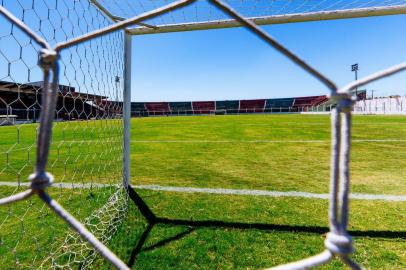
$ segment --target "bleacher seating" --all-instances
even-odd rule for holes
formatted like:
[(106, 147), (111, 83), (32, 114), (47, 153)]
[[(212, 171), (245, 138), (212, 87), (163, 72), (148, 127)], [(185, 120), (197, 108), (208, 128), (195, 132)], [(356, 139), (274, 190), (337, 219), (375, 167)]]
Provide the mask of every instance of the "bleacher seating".
[[(132, 102), (131, 105), (132, 116), (175, 115), (212, 114), (255, 113), (301, 112), (303, 111), (308, 112), (312, 111), (317, 112), (330, 110), (335, 106), (334, 101), (329, 100), (324, 94), (319, 96), (313, 96), (290, 98), (260, 99), (246, 100), (199, 101), (159, 102)], [(76, 92), (74, 87), (59, 85), (59, 89), (56, 110), (57, 118), (66, 120), (83, 119), (102, 118), (106, 115), (122, 115), (123, 105), (123, 101), (112, 101), (109, 97), (85, 93)], [(40, 105), (37, 100), (41, 92), (42, 82), (37, 82), (26, 84), (19, 84), (12, 82), (0, 81), (0, 115), (15, 115), (17, 122), (23, 119), (37, 121), (40, 111)], [(357, 90), (358, 99), (366, 99), (366, 90)]]
[(166, 115), (170, 113), (169, 104), (168, 102), (146, 102), (145, 105), (149, 115)]
[(146, 116), (148, 115), (147, 110), (145, 107), (145, 103), (143, 102), (131, 102), (131, 108), (132, 116)]
[(169, 105), (171, 112), (173, 115), (186, 114), (193, 114), (192, 107), (192, 103), (190, 102), (170, 102)]
[(139, 111), (146, 110), (145, 105), (145, 103), (141, 102), (131, 102), (131, 110), (134, 111)]
[(327, 101), (329, 101), (328, 100), (327, 96), (323, 95), (324, 96), (316, 96), (302, 97), (298, 97), (294, 99), (294, 103), (293, 106), (298, 110), (308, 110), (308, 108), (313, 106), (317, 106)]
[[(328, 104), (329, 99), (324, 95), (314, 96), (290, 98), (261, 99), (245, 100), (233, 100), (211, 101), (198, 101), (160, 102), (132, 103), (132, 111), (138, 111), (139, 115), (182, 115), (205, 114), (224, 114), (247, 113), (285, 113), (290, 112), (313, 111), (324, 110), (326, 106), (330, 106), (335, 104)], [(143, 112), (144, 110), (145, 114), (139, 112)]]
[(192, 102), (192, 107), (194, 114), (209, 114), (210, 112), (214, 112), (216, 108), (215, 105), (215, 101), (195, 101), (197, 102)]
[(216, 101), (216, 109), (217, 111), (221, 110), (225, 110), (229, 113), (237, 113), (239, 108), (239, 100), (227, 100), (223, 101)]
[(258, 99), (256, 100), (242, 100), (240, 101), (240, 105), (239, 112), (242, 113), (264, 112), (265, 101), (265, 99)]
[[(108, 102), (104, 96), (78, 92), (72, 87), (64, 85), (58, 85), (58, 93), (56, 109), (56, 117), (63, 120), (86, 119), (101, 117), (107, 114), (114, 114), (121, 113), (122, 104)], [(4, 81), (0, 81), (0, 115), (7, 115), (11, 114), (16, 116), (16, 121), (37, 121), (40, 115), (40, 107), (42, 86), (43, 82), (37, 82), (22, 84)]]
[(318, 106), (324, 103), (330, 99), (327, 96), (323, 95), (324, 96), (319, 96), (312, 101), (312, 106)]
[(294, 102), (294, 98), (279, 98), (275, 99), (267, 99), (266, 102), (265, 108), (265, 112), (288, 112), (290, 111), (292, 107)]

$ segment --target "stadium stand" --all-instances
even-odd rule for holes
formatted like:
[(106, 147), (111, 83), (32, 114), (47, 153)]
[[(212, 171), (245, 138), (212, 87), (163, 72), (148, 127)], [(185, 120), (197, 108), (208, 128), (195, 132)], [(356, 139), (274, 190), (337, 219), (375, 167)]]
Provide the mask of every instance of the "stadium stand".
[[(168, 115), (209, 114), (213, 112), (236, 113), (281, 112), (287, 112), (296, 107), (297, 112), (299, 107), (316, 106), (327, 100), (327, 96), (315, 96), (309, 97), (247, 100), (204, 101), (188, 102), (133, 102), (132, 105), (133, 116), (164, 115)], [(118, 102), (110, 101), (106, 97), (76, 92), (75, 88), (63, 85), (60, 85), (57, 107), (57, 118), (63, 120), (68, 120), (96, 118), (102, 118), (105, 114), (119, 113), (122, 105)], [(13, 122), (14, 116), (17, 121), (31, 121), (35, 122), (39, 117), (42, 82), (36, 82), (28, 84), (21, 84), (10, 82), (0, 81), (0, 115), (9, 115), (8, 119)], [(365, 92), (360, 91), (359, 96), (365, 95)]]
[(15, 115), (15, 118), (20, 120), (31, 119), (36, 119), (39, 117), (40, 105), (40, 87), (32, 85), (28, 85), (18, 84), (12, 82), (0, 81), (0, 115)]
[(318, 106), (324, 103), (329, 100), (327, 96), (325, 95), (321, 96), (320, 96), (314, 99), (312, 103), (312, 106)]
[[(312, 112), (329, 111), (333, 105), (324, 94), (319, 96), (314, 96), (290, 98), (262, 99), (248, 100), (233, 100), (213, 101), (171, 102), (160, 102), (132, 103), (133, 115), (139, 116), (156, 115), (182, 115), (205, 114), (224, 114), (247, 113), (257, 113), (302, 112)], [(360, 92), (359, 96), (365, 95), (365, 92)]]
[[(42, 82), (36, 82), (25, 84), (20, 84), (12, 82), (0, 81), (0, 115), (15, 115), (17, 122), (26, 121), (36, 122), (39, 117), (41, 101)], [(74, 87), (63, 85), (58, 85), (59, 90), (56, 111), (56, 118), (62, 120), (68, 120), (96, 118), (101, 118), (106, 114), (117, 113), (117, 107), (121, 107), (116, 103), (106, 102), (106, 97), (76, 92)]]
[(258, 99), (254, 100), (242, 100), (240, 101), (240, 105), (239, 112), (242, 113), (249, 113), (264, 112), (265, 103), (265, 99)]
[(310, 107), (320, 105), (325, 102), (328, 101), (328, 97), (324, 95), (320, 96), (316, 96), (300, 97), (294, 98), (294, 101), (293, 106), (295, 110), (302, 111), (308, 111)]
[[(298, 112), (323, 111), (335, 105), (329, 103), (326, 95), (314, 96), (290, 98), (239, 100), (176, 102), (131, 102), (132, 116), (176, 115), (211, 114), (256, 113), (267, 112), (265, 113), (282, 112)], [(0, 81), (0, 116), (2, 123), (12, 123), (24, 121), (37, 122), (40, 110), (42, 82), (36, 82), (27, 84), (23, 84), (11, 82)], [(109, 100), (107, 97), (77, 92), (74, 87), (59, 84), (59, 88), (56, 117), (61, 120), (68, 120), (98, 118), (102, 118), (108, 115), (117, 114), (121, 114), (122, 103)], [(360, 90), (357, 92), (358, 100), (362, 100), (366, 98), (366, 90)], [(320, 105), (325, 107), (320, 109)]]
[(131, 102), (131, 111), (132, 116), (148, 116), (148, 113), (146, 108), (145, 107), (145, 103), (143, 102)]
[(169, 102), (148, 102), (146, 104), (145, 102), (145, 107), (147, 110), (149, 115), (166, 115), (170, 114)]
[(239, 100), (227, 100), (223, 101), (216, 101), (216, 111), (225, 111), (228, 113), (238, 113), (239, 107)]
[(291, 108), (293, 107), (294, 99), (295, 98), (280, 98), (276, 99), (267, 99), (266, 102), (265, 108), (265, 112), (290, 112)]
[(192, 102), (192, 107), (194, 114), (210, 114), (210, 113), (215, 111), (216, 109), (215, 101), (194, 101), (196, 102)]
[(189, 114), (193, 114), (192, 105), (192, 103), (190, 102), (169, 102), (169, 106), (171, 111), (171, 114), (176, 115), (185, 114), (185, 115)]

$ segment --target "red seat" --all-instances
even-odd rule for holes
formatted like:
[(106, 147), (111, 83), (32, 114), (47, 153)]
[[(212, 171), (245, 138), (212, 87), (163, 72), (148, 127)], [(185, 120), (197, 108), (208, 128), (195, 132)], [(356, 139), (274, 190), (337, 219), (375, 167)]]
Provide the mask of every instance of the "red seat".
[(265, 103), (265, 99), (259, 99), (255, 100), (241, 100), (240, 103), (240, 112), (242, 113), (247, 112), (263, 112), (264, 110)]
[(194, 114), (209, 114), (210, 112), (215, 110), (215, 101), (195, 101), (197, 102), (192, 102), (192, 107)]
[(147, 110), (150, 115), (164, 115), (170, 113), (169, 103), (167, 102), (149, 102), (144, 104)]

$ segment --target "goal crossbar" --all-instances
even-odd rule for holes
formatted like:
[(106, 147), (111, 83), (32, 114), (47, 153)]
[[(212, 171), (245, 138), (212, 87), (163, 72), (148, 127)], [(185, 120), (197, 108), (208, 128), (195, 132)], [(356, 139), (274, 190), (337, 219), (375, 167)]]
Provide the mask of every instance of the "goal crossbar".
[[(344, 19), (359, 18), (394, 15), (406, 14), (406, 4), (402, 5), (381, 7), (373, 7), (342, 10), (324, 11), (290, 14), (253, 17), (247, 18), (258, 25), (266, 25), (281, 24), (318, 21)], [(221, 20), (198, 22), (180, 23), (151, 26), (136, 27), (134, 28), (128, 29), (128, 33), (132, 35), (154, 34), (163, 33), (178, 32), (202, 30), (229, 28), (242, 27), (241, 23), (233, 19), (225, 19)]]

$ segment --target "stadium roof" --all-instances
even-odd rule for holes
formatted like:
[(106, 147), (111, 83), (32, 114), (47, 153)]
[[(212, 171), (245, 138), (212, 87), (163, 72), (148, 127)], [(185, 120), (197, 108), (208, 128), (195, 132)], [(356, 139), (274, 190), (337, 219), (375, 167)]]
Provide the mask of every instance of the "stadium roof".
[[(271, 24), (347, 18), (401, 14), (406, 14), (406, 0), (328, 0), (224, 0), (222, 1), (240, 13), (247, 18), (250, 18), (258, 24)], [(239, 23), (231, 19), (211, 3), (207, 0), (198, 0), (193, 3), (185, 7), (180, 8), (164, 14), (153, 19), (146, 21), (132, 29), (132, 34), (144, 34), (195, 30), (234, 27), (239, 26)], [(126, 19), (177, 1), (159, 0), (90, 0), (109, 16), (115, 20), (121, 20)]]

